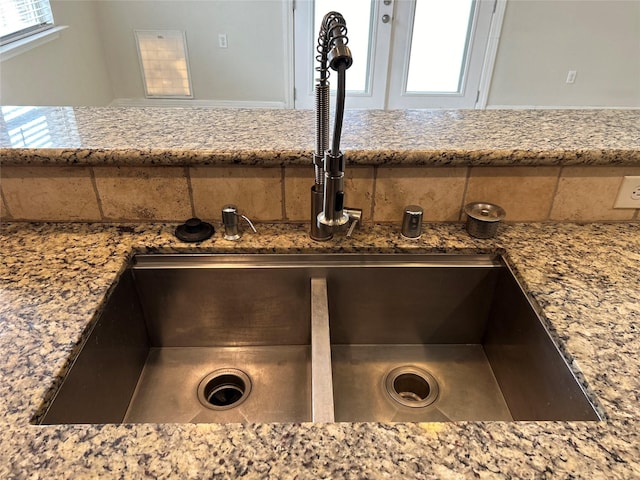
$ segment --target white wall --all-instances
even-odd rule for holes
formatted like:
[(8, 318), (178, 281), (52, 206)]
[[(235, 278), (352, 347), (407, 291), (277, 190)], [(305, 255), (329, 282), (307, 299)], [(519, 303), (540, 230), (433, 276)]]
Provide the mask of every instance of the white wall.
[[(129, 1), (105, 0), (51, 0), (56, 24), (67, 25), (60, 38), (5, 61), (0, 66), (0, 103), (7, 105), (107, 105), (119, 99), (144, 101), (144, 93), (133, 29), (177, 29), (186, 31), (194, 98), (190, 103), (245, 104), (284, 107), (291, 100), (287, 50), (288, 42), (284, 0), (183, 0), (161, 1), (151, 0)], [(218, 33), (227, 33), (228, 49), (218, 48)]]
[[(292, 66), (287, 66), (286, 43), (285, 0), (51, 0), (56, 22), (70, 26), (57, 40), (0, 63), (0, 103), (7, 105), (105, 105), (118, 98), (141, 100), (144, 94), (132, 29), (181, 29), (186, 30), (195, 101), (241, 104), (246, 102), (286, 106), (293, 86), (287, 82)], [(600, 107), (640, 107), (640, 0), (508, 0), (488, 103), (488, 108), (589, 106)], [(227, 33), (229, 48), (217, 48), (218, 33)], [(568, 70), (578, 71), (574, 85), (565, 83)]]
[[(97, 2), (101, 37), (104, 47), (116, 99), (144, 99), (144, 92), (133, 32), (134, 29), (173, 29), (186, 31), (194, 100), (232, 102), (272, 102), (283, 107), (289, 98), (288, 72), (285, 45), (287, 38), (287, 26), (283, 15), (285, 3), (281, 0), (135, 1), (120, 1), (104, 0)], [(221, 32), (227, 34), (228, 48), (218, 48), (218, 36)]]
[[(549, 106), (640, 107), (640, 0), (508, 0), (488, 102), (488, 107), (545, 107)], [(566, 84), (568, 70), (578, 71), (574, 84)]]
[(95, 6), (91, 1), (74, 1), (52, 0), (51, 4), (56, 24), (70, 26), (59, 34), (59, 38), (3, 61), (0, 65), (0, 103), (7, 105), (108, 105), (113, 97), (99, 37), (95, 33), (97, 29)]

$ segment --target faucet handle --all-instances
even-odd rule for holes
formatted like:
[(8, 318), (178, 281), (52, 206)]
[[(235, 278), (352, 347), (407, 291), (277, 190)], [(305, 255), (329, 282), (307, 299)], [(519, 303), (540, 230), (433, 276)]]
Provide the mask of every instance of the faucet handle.
[(345, 237), (351, 238), (353, 231), (361, 224), (362, 218), (362, 213), (363, 213), (362, 209), (353, 208), (349, 208), (345, 207), (342, 211), (349, 217), (349, 227)]

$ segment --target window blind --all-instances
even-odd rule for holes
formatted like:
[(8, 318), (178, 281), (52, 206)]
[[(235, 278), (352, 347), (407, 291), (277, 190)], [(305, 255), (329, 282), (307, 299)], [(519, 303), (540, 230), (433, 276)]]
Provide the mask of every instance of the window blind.
[(46, 29), (53, 27), (53, 17), (50, 5), (48, 0), (0, 0), (0, 46), (8, 43), (33, 34)]

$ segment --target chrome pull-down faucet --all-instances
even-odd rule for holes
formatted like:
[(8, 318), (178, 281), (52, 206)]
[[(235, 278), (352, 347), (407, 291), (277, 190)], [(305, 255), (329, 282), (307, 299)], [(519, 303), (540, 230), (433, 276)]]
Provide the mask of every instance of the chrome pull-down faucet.
[[(319, 73), (315, 88), (316, 126), (316, 148), (313, 160), (315, 171), (315, 183), (311, 190), (311, 238), (322, 241), (332, 238), (334, 231), (350, 224), (348, 237), (361, 220), (362, 211), (358, 209), (347, 209), (344, 205), (344, 177), (345, 165), (344, 156), (340, 149), (340, 142), (342, 129), (346, 91), (345, 83), (346, 71), (353, 63), (348, 43), (346, 23), (342, 15), (337, 12), (330, 12), (324, 16), (319, 32), (316, 59), (320, 64), (316, 69)], [(337, 72), (338, 79), (333, 137), (329, 150), (329, 68)]]

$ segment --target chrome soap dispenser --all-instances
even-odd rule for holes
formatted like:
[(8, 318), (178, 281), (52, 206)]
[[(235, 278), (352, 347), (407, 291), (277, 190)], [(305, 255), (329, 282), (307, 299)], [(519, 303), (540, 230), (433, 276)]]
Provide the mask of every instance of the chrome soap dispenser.
[(240, 239), (241, 235), (239, 228), (239, 217), (245, 220), (253, 231), (255, 234), (257, 232), (253, 224), (248, 217), (239, 213), (236, 205), (229, 204), (222, 207), (222, 221), (224, 228), (224, 239), (234, 241)]

